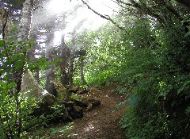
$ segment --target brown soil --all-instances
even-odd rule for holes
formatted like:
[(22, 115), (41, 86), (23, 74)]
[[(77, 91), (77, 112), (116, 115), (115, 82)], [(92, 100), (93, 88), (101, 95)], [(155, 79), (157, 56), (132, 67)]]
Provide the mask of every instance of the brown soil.
[[(74, 120), (74, 122), (70, 123), (68, 132), (65, 133), (63, 129), (64, 129), (65, 125), (61, 124), (48, 129), (43, 135), (41, 135), (37, 136), (41, 138), (43, 136), (43, 139), (125, 139), (125, 136), (119, 124), (121, 117), (124, 114), (125, 108), (124, 104), (122, 107), (117, 107), (119, 103), (120, 103), (125, 100), (124, 97), (116, 94), (112, 93), (114, 86), (112, 87), (108, 87), (103, 89), (99, 89), (93, 88), (91, 90), (88, 94), (83, 94), (83, 97), (87, 99), (96, 99), (101, 101), (101, 105), (91, 110), (84, 113), (84, 117), (80, 119)], [(51, 129), (57, 130), (54, 134), (52, 133)]]
[(75, 120), (73, 123), (73, 127), (69, 133), (65, 136), (66, 135), (55, 135), (57, 136), (51, 139), (125, 139), (124, 133), (123, 132), (119, 125), (119, 120), (120, 122), (121, 117), (124, 113), (125, 109), (125, 106), (117, 107), (120, 102), (124, 101), (124, 97), (112, 93), (111, 88), (108, 88), (100, 90), (93, 88), (89, 93), (84, 95), (85, 98), (96, 99), (101, 101), (101, 105), (89, 111), (85, 112), (84, 117), (80, 119)]

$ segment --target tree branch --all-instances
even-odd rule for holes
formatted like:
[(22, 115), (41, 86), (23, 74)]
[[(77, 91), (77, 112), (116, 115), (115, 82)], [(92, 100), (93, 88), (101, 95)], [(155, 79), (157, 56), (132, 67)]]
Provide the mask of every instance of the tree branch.
[(122, 30), (125, 30), (126, 31), (125, 27), (123, 27), (119, 25), (108, 15), (104, 15), (94, 10), (88, 3), (83, 0), (81, 0), (82, 3), (87, 6), (87, 8), (97, 15), (104, 19), (108, 20), (109, 21), (117, 27)]

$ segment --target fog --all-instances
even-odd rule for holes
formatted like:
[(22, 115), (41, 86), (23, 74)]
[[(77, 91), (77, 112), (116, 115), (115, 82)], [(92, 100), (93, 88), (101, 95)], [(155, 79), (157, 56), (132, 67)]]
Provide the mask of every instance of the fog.
[[(37, 44), (39, 48), (38, 50), (39, 52), (47, 54), (51, 49), (55, 47), (59, 47), (63, 42), (66, 43), (70, 41), (75, 38), (76, 39), (78, 34), (84, 31), (87, 31), (92, 30), (92, 31), (96, 30), (106, 23), (108, 21), (100, 17), (87, 8), (87, 6), (82, 3), (81, 0), (43, 0), (41, 3), (36, 6), (34, 12), (33, 11), (32, 24), (32, 30), (33, 34), (37, 34)], [(115, 14), (114, 11), (118, 11), (116, 5), (111, 1), (113, 0), (89, 0), (88, 3), (93, 9), (102, 14), (111, 16), (111, 15)], [(73, 44), (72, 48), (75, 49), (80, 49), (78, 44)]]

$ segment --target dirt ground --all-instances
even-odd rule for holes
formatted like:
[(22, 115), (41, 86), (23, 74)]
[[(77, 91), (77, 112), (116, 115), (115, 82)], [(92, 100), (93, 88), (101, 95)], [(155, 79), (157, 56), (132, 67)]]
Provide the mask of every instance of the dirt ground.
[(83, 118), (75, 120), (73, 124), (73, 128), (70, 133), (66, 136), (60, 136), (56, 138), (65, 139), (115, 139), (125, 139), (124, 133), (123, 132), (119, 125), (119, 121), (125, 110), (125, 106), (118, 107), (118, 104), (124, 101), (124, 97), (112, 93), (111, 88), (105, 88), (100, 90), (93, 88), (95, 89), (92, 88), (90, 92), (83, 97), (97, 99), (101, 101), (101, 105), (100, 106), (85, 113)]

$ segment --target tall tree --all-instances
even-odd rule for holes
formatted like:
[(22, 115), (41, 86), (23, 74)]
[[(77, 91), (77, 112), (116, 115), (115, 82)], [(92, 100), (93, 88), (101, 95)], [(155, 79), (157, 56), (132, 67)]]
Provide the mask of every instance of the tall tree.
[[(25, 48), (17, 48), (17, 52), (21, 54), (22, 55), (21, 57), (23, 58), (21, 64), (18, 69), (18, 65), (15, 65), (15, 69), (13, 75), (14, 73), (14, 80), (16, 84), (16, 90), (15, 94), (17, 109), (17, 133), (19, 138), (20, 136), (22, 126), (20, 114), (20, 103), (19, 98), (18, 96), (21, 90), (22, 75), (23, 75), (24, 70), (24, 66), (26, 63), (27, 49), (23, 50)], [(17, 38), (18, 36), (18, 40), (21, 44), (21, 41), (28, 41), (29, 37), (30, 37), (31, 25), (31, 21), (33, 6), (33, 0), (26, 0), (23, 4), (22, 15), (20, 23), (19, 32)]]

